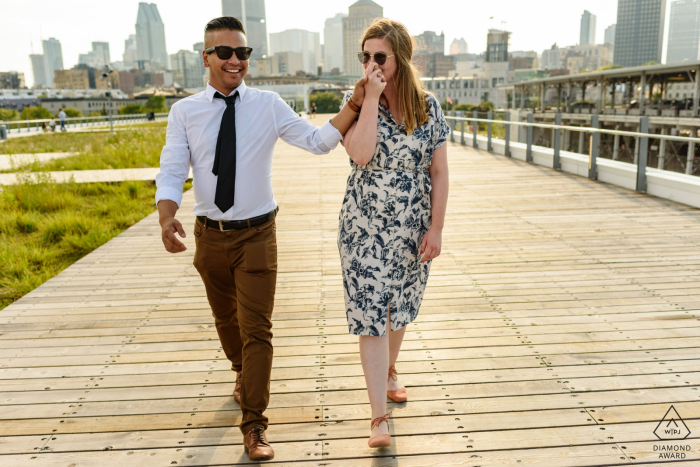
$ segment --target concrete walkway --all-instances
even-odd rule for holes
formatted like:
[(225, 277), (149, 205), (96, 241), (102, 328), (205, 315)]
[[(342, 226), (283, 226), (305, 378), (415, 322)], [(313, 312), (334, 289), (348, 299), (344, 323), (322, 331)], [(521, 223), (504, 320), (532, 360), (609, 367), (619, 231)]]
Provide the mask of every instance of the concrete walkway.
[[(117, 182), (133, 180), (150, 181), (154, 180), (160, 169), (156, 168), (146, 168), (99, 170), (65, 171), (41, 172), (20, 172), (0, 174), (0, 185), (13, 185), (24, 181), (31, 182), (37, 182), (44, 179), (48, 175), (54, 183), (59, 183), (73, 182), (80, 183), (111, 182)], [(189, 178), (192, 178), (192, 173), (190, 168)]]
[(54, 159), (67, 157), (77, 155), (77, 152), (57, 152), (53, 153), (36, 153), (24, 154), (0, 155), (0, 170), (7, 170), (28, 165), (36, 161), (41, 162), (46, 162)]

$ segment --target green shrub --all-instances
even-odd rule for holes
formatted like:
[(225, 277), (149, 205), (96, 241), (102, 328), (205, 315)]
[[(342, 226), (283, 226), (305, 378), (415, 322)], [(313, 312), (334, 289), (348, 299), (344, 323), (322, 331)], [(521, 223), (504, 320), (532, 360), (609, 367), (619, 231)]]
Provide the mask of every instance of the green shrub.
[(340, 109), (340, 105), (342, 104), (342, 99), (335, 94), (330, 92), (321, 92), (310, 95), (309, 100), (309, 105), (316, 102), (317, 109), (317, 113), (338, 113)]
[(20, 118), (23, 120), (45, 119), (49, 119), (53, 117), (53, 114), (47, 109), (40, 105), (39, 106), (25, 107), (20, 114)]
[(11, 120), (17, 120), (19, 116), (18, 112), (16, 110), (12, 109), (0, 109), (0, 120), (4, 121)]
[(118, 113), (122, 115), (140, 114), (145, 112), (141, 105), (137, 104), (128, 104), (130, 105), (126, 105), (119, 108)]
[(71, 118), (82, 117), (83, 115), (82, 111), (78, 109), (71, 107), (67, 108), (65, 108), (64, 111), (65, 112), (67, 117)]

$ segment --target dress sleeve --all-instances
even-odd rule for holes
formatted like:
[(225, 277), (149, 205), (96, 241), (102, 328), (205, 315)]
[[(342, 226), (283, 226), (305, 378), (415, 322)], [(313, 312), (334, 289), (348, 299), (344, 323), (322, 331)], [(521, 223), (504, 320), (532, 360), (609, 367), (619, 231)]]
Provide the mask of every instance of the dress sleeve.
[(433, 151), (442, 146), (446, 141), (450, 131), (450, 128), (444, 116), (444, 114), (436, 98), (431, 96), (430, 101), (431, 112), (433, 113), (434, 121), (433, 144)]

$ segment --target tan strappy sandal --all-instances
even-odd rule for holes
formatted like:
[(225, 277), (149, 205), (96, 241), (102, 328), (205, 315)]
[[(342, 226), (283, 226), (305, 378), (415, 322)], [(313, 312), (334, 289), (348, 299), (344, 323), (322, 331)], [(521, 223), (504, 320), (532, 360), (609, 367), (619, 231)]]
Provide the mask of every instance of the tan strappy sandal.
[[(377, 447), (385, 447), (391, 445), (391, 438), (390, 434), (383, 434), (379, 435), (371, 436), (368, 442), (368, 446), (372, 448)], [(383, 416), (375, 418), (371, 422), (371, 430), (378, 426), (382, 422), (386, 422), (389, 428), (388, 420), (390, 417), (391, 413), (388, 413)]]
[[(387, 394), (389, 398), (395, 402), (403, 402), (407, 400), (407, 392), (405, 387), (394, 391), (387, 390)], [(397, 379), (397, 372), (394, 365), (389, 366), (389, 377), (396, 381)]]

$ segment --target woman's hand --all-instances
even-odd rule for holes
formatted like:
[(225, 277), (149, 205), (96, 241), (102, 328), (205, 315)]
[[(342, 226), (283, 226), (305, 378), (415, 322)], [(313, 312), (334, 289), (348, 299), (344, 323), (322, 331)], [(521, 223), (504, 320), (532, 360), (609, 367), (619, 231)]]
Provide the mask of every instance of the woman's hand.
[(367, 81), (364, 86), (365, 98), (374, 98), (379, 99), (387, 83), (378, 65), (374, 64), (372, 67), (368, 67), (366, 71), (367, 77)]
[(435, 227), (431, 227), (426, 233), (420, 247), (420, 253), (424, 255), (420, 261), (422, 263), (435, 258), (440, 255), (441, 251), (442, 237), (442, 229)]

